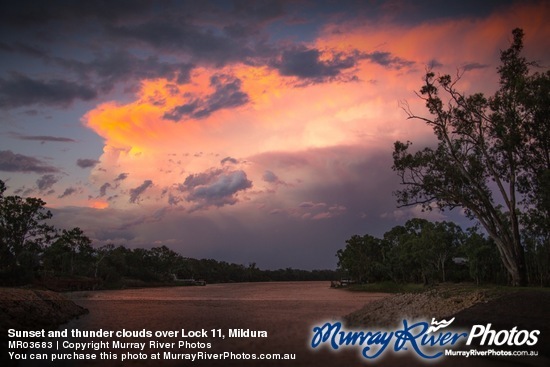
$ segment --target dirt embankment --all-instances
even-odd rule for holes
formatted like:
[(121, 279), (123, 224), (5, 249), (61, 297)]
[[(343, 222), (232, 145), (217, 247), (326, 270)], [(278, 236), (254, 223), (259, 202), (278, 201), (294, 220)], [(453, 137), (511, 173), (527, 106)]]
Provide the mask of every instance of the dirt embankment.
[(73, 318), (84, 314), (89, 311), (69, 300), (61, 294), (55, 292), (43, 290), (8, 288), (0, 288), (0, 339), (7, 339), (7, 329), (26, 330), (54, 329)]
[(345, 316), (346, 323), (350, 326), (366, 326), (364, 325), (385, 327), (397, 325), (404, 319), (412, 320), (416, 320), (420, 319), (429, 320), (433, 318), (440, 320), (479, 303), (487, 302), (488, 298), (484, 291), (475, 291), (470, 293), (451, 296), (447, 296), (439, 291), (434, 289), (423, 293), (413, 293), (397, 294), (368, 304), (361, 309)]

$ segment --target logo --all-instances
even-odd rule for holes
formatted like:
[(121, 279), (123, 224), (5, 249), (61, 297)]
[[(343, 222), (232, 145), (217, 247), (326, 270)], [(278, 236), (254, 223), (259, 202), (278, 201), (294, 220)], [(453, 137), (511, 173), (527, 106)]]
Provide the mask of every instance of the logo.
[(389, 352), (400, 353), (412, 353), (424, 359), (433, 360), (441, 357), (454, 348), (464, 344), (469, 346), (474, 342), (478, 342), (482, 345), (493, 346), (499, 346), (506, 345), (510, 346), (535, 345), (538, 341), (539, 330), (528, 331), (524, 330), (517, 330), (517, 326), (509, 330), (496, 331), (491, 329), (491, 324), (483, 325), (474, 325), (469, 332), (458, 330), (447, 329), (456, 319), (436, 321), (433, 317), (431, 324), (425, 321), (411, 323), (407, 320), (402, 320), (402, 326), (394, 330), (346, 330), (340, 322), (327, 322), (321, 326), (314, 326), (310, 345), (314, 349), (326, 346), (336, 351), (342, 348), (358, 348), (364, 358), (369, 359), (379, 358), (385, 353)]
[(437, 331), (450, 325), (455, 319), (455, 318), (452, 319), (448, 321), (444, 320), (442, 320), (439, 322), (436, 321), (435, 318), (432, 318), (432, 326), (430, 326), (427, 332), (430, 333), (436, 332)]
[(516, 326), (509, 331), (505, 330), (496, 331), (491, 329), (491, 324), (485, 325), (476, 325), (472, 327), (469, 337), (465, 345), (470, 345), (475, 338), (481, 338), (480, 345), (497, 346), (507, 345), (510, 346), (522, 346), (524, 345), (531, 346), (535, 345), (538, 341), (539, 330), (534, 330), (530, 332), (523, 330), (518, 331)]

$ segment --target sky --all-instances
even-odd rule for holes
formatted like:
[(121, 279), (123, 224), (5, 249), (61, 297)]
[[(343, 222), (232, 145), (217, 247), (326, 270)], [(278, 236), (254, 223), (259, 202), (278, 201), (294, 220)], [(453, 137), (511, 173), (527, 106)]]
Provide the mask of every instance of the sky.
[(80, 227), (97, 247), (109, 243), (135, 248), (165, 245), (184, 256), (247, 264), (254, 262), (260, 268), (334, 269), (337, 262), (336, 253), (353, 234), (378, 236), (413, 217), (452, 221), (470, 226), (460, 211), (423, 213), (418, 206), (399, 208), (392, 192), (400, 188), (399, 179), (392, 169), (393, 142), (410, 140), (419, 149), (435, 142), (431, 129), (419, 121), (407, 120), (404, 102), (419, 116), (428, 113), (416, 94), (428, 69), (438, 74), (462, 75), (457, 87), (466, 93), (492, 93), (498, 86), (499, 55), (512, 41), (511, 31), (518, 26), (525, 31), (525, 56), (546, 70), (550, 61), (550, 1), (245, 1), (150, 1), (136, 0), (75, 2), (54, 0), (8, 2), (0, 14), (0, 178), (9, 187), (6, 194), (42, 198), (54, 215), (50, 222), (59, 228)]

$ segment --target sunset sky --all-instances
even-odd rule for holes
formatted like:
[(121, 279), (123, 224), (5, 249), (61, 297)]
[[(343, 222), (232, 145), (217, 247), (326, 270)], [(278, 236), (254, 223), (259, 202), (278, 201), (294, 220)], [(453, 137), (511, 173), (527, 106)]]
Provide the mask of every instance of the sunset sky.
[(424, 106), (415, 94), (428, 67), (440, 74), (463, 72), (460, 91), (492, 93), (498, 86), (499, 52), (510, 45), (512, 28), (521, 27), (525, 32), (525, 56), (547, 69), (550, 62), (550, 1), (375, 1), (126, 1), (15, 1), (3, 5), (0, 20), (0, 178), (7, 183), (9, 195), (41, 197), (54, 214), (52, 223), (59, 228), (81, 227), (97, 247), (108, 242), (133, 248), (165, 245), (185, 256), (248, 264), (254, 261), (260, 268), (336, 268), (336, 253), (354, 233), (378, 235), (416, 216), (469, 223), (459, 212), (423, 214), (418, 207), (398, 208), (392, 192), (399, 188), (398, 176), (391, 170), (393, 142), (411, 140), (418, 149), (433, 142), (432, 131), (420, 122), (408, 120), (399, 103), (406, 101), (414, 112), (425, 114)]

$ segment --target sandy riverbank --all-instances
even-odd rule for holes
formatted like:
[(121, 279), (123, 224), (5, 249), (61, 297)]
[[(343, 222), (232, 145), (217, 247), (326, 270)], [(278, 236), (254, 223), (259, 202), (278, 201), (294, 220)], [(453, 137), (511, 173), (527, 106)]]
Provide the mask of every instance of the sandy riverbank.
[(480, 290), (470, 291), (448, 296), (439, 289), (433, 289), (422, 293), (410, 293), (396, 294), (367, 304), (362, 308), (347, 315), (344, 319), (349, 326), (375, 326), (384, 327), (393, 326), (405, 319), (412, 320), (416, 320), (421, 319), (426, 320), (447, 318), (463, 310), (471, 307), (476, 304), (489, 302), (490, 298), (485, 291)]
[(8, 329), (25, 330), (54, 329), (72, 319), (88, 312), (85, 308), (79, 306), (72, 301), (68, 299), (62, 294), (50, 291), (42, 290), (11, 288), (0, 288), (0, 331), (1, 339), (6, 338)]

